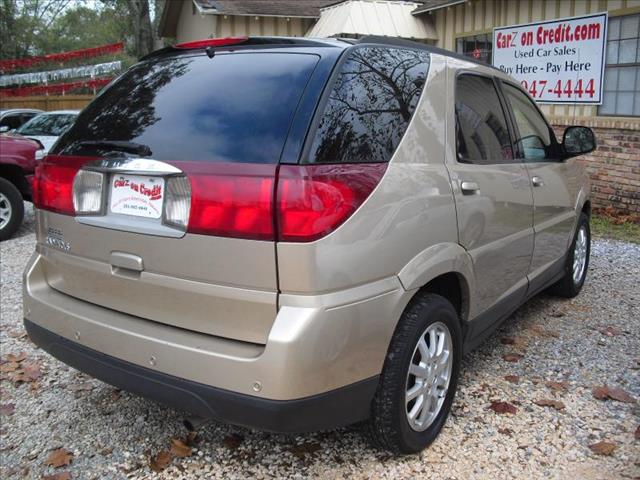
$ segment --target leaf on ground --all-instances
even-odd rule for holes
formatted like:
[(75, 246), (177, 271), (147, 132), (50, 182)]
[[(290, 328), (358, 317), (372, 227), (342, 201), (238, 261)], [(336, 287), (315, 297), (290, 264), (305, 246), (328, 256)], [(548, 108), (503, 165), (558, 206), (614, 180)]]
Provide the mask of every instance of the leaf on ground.
[(183, 440), (175, 438), (171, 440), (171, 453), (176, 457), (182, 458), (192, 456), (192, 450)]
[(622, 334), (622, 330), (619, 329), (613, 326), (602, 326), (597, 328), (598, 332), (599, 332), (603, 335), (610, 337), (616, 336)]
[(13, 414), (15, 410), (15, 404), (9, 403), (8, 404), (4, 404), (0, 405), (0, 414), (8, 416), (13, 415)]
[(515, 353), (509, 353), (502, 356), (503, 360), (513, 363), (519, 362), (523, 357), (523, 355)]
[(167, 451), (161, 451), (154, 457), (150, 457), (149, 461), (149, 465), (152, 470), (156, 472), (160, 472), (167, 468), (171, 464), (172, 458), (171, 452)]
[(3, 363), (0, 367), (0, 372), (7, 373), (13, 372), (17, 370), (18, 369), (20, 365), (18, 363), (14, 362), (9, 362), (7, 363)]
[(518, 384), (520, 379), (521, 378), (517, 375), (507, 375), (503, 378), (507, 381), (511, 383)]
[(634, 433), (634, 436), (635, 440), (640, 440), (640, 426), (639, 424)]
[(51, 452), (45, 461), (45, 464), (57, 468), (69, 465), (73, 459), (73, 453), (69, 451), (64, 448), (59, 448)]
[(8, 362), (14, 362), (19, 363), (26, 359), (28, 357), (27, 356), (26, 352), (20, 352), (16, 354), (14, 354), (10, 353), (5, 356), (5, 361)]
[(509, 436), (512, 436), (513, 432), (511, 429), (507, 428), (499, 428), (498, 431), (501, 434)]
[(228, 448), (232, 450), (238, 449), (244, 439), (244, 437), (243, 436), (236, 433), (226, 436), (223, 440), (223, 444)]
[(312, 454), (322, 449), (321, 445), (316, 442), (306, 442), (301, 444), (290, 447), (289, 450), (292, 454), (299, 458), (303, 458), (307, 455)]
[(517, 408), (510, 403), (502, 401), (492, 401), (489, 407), (493, 411), (498, 414), (506, 414), (508, 413), (513, 414), (517, 414)]
[(71, 480), (71, 473), (67, 471), (66, 472), (62, 472), (56, 473), (49, 475), (44, 475), (41, 480)]
[(539, 325), (533, 325), (530, 329), (532, 333), (536, 336), (543, 338), (558, 338), (559, 336), (560, 335), (556, 332), (551, 330), (546, 329)]
[(10, 336), (13, 338), (19, 339), (28, 337), (27, 336), (27, 333), (23, 330), (13, 330), (9, 332), (9, 336)]
[(592, 394), (596, 399), (601, 400), (605, 400), (610, 399), (618, 401), (625, 403), (634, 403), (637, 401), (635, 399), (621, 388), (616, 387), (612, 388), (605, 385), (604, 386), (600, 386), (592, 388)]
[(600, 442), (590, 445), (589, 444), (589, 448), (595, 453), (600, 455), (611, 456), (618, 446), (613, 443), (604, 441), (600, 441)]
[(565, 408), (565, 404), (562, 402), (557, 400), (549, 399), (541, 399), (539, 400), (533, 401), (536, 405), (544, 407), (551, 407), (557, 410), (561, 410)]
[(184, 441), (188, 447), (195, 447), (199, 442), (200, 444), (201, 439), (198, 435), (197, 432), (191, 431), (189, 431)]
[(545, 385), (550, 389), (554, 391), (566, 391), (568, 388), (569, 382), (563, 381), (547, 381)]
[(83, 382), (85, 383), (69, 385), (68, 389), (75, 392), (82, 391), (89, 391), (93, 390), (94, 386), (92, 383), (88, 382)]

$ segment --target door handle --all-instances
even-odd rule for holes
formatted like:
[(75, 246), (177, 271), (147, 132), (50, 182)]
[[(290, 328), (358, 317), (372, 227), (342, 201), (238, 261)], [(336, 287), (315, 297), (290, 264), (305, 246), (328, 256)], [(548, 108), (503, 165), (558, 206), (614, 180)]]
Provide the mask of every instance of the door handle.
[(531, 180), (534, 187), (539, 187), (544, 186), (544, 182), (543, 182), (542, 178), (541, 178), (537, 176), (533, 176)]
[(479, 193), (479, 188), (476, 182), (462, 181), (461, 183), (461, 187), (462, 193), (466, 195), (470, 195)]

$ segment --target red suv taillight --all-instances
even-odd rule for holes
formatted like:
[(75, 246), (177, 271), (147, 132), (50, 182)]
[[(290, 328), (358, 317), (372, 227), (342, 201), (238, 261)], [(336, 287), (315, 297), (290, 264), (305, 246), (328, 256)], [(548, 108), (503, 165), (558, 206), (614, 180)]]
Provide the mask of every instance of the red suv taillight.
[[(184, 225), (188, 218), (186, 229), (189, 233), (247, 239), (295, 242), (310, 242), (329, 234), (345, 222), (370, 195), (386, 171), (387, 163), (359, 164), (272, 165), (231, 163), (183, 162), (171, 162), (187, 176), (189, 185), (175, 186), (168, 184), (166, 202), (172, 202), (176, 205), (165, 205), (164, 216), (171, 216), (170, 223)], [(94, 190), (102, 190), (104, 183), (93, 179), (76, 178), (77, 172), (91, 157), (49, 156), (37, 167), (34, 183), (34, 202), (37, 208), (69, 215), (86, 214), (90, 211), (75, 212), (74, 203), (74, 179), (76, 184), (75, 206), (99, 204), (89, 194), (95, 196)], [(190, 184), (190, 205), (187, 199)]]
[(33, 185), (33, 197), (34, 205), (38, 208), (69, 215), (75, 215), (73, 199), (73, 187), (75, 175), (81, 167), (92, 158), (86, 157), (70, 157), (46, 156), (36, 169)]
[(386, 169), (386, 163), (368, 164), (302, 165), (282, 165), (279, 170), (277, 193), (277, 212), (278, 240), (294, 242), (309, 242), (320, 238), (335, 230), (350, 217), (372, 192), (382, 177)]

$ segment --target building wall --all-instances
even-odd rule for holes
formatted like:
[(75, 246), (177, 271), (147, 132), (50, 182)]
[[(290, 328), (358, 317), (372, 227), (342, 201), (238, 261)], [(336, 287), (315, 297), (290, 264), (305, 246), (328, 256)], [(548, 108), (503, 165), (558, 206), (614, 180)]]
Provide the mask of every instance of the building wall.
[[(512, 25), (608, 11), (610, 17), (640, 12), (640, 0), (471, 0), (464, 3), (440, 9), (432, 13), (437, 31), (440, 37), (437, 46), (455, 51), (457, 38), (493, 32), (494, 27)], [(547, 116), (566, 116), (589, 117), (597, 115), (597, 107), (591, 106), (556, 105), (542, 105), (541, 108)], [(636, 119), (640, 124), (640, 119)]]
[(598, 142), (598, 148), (590, 154), (578, 157), (589, 174), (592, 186), (591, 195), (593, 207), (597, 209), (613, 208), (617, 212), (636, 216), (640, 215), (640, 128), (636, 125), (627, 121), (612, 119), (591, 122), (583, 120), (579, 122), (570, 117), (558, 118), (554, 127), (556, 134), (560, 139), (566, 126), (576, 124), (586, 124), (592, 126)]
[(184, 42), (208, 38), (212, 38), (216, 36), (217, 22), (217, 16), (213, 15), (203, 15), (198, 12), (192, 1), (185, 1), (182, 5), (182, 9), (178, 21), (176, 38), (177, 42)]

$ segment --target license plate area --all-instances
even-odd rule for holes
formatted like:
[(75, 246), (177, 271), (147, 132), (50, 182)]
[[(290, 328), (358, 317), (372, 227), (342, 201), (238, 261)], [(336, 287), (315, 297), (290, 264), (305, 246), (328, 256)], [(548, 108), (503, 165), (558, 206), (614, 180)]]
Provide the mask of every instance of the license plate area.
[(150, 219), (160, 219), (162, 215), (163, 205), (165, 194), (165, 179), (159, 176), (137, 175), (115, 173), (110, 176), (109, 189), (109, 210), (111, 213)]

